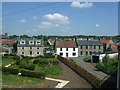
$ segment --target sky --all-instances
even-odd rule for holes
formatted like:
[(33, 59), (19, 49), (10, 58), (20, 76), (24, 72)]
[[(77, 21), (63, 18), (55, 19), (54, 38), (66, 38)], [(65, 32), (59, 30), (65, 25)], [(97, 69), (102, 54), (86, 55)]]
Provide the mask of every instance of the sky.
[(16, 34), (17, 35), (22, 35), (24, 34), (32, 36), (35, 35), (94, 35), (101, 36), (105, 35), (110, 36), (118, 35), (118, 3), (116, 2), (79, 2), (76, 1), (72, 2), (3, 2), (2, 5), (2, 33), (7, 33), (10, 35)]

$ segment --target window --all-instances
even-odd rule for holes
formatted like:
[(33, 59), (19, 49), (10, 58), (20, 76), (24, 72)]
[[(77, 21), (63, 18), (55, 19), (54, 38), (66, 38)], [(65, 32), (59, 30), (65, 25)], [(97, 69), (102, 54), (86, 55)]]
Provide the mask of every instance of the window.
[(77, 53), (73, 53), (73, 56), (77, 55), (75, 54)]
[(83, 49), (83, 46), (81, 46), (81, 49)]
[(38, 40), (37, 39), (36, 44), (41, 44), (41, 42), (42, 41)]
[(32, 41), (29, 41), (29, 44), (34, 44), (34, 41), (30, 40)]
[(20, 44), (25, 44), (25, 42), (26, 41), (22, 40), (21, 39)]
[(39, 47), (36, 48), (39, 49)]
[(21, 48), (24, 49), (24, 47)]
[(81, 50), (81, 55), (83, 55), (83, 52)]
[(99, 44), (99, 49), (101, 49), (101, 46)]
[(88, 51), (86, 51), (86, 57), (88, 55)]
[(92, 45), (91, 44), (90, 49), (92, 49)]
[(24, 52), (21, 53), (24, 54)]
[(60, 53), (61, 57), (63, 54), (64, 53)]
[(90, 55), (92, 55), (92, 52), (90, 50)]
[(39, 54), (39, 52), (36, 53)]
[(88, 49), (88, 46), (86, 46), (86, 49)]
[(32, 49), (32, 47), (29, 48)]
[(66, 48), (66, 51), (68, 51), (68, 48)]
[(94, 49), (96, 49), (96, 46), (94, 44)]
[(75, 51), (75, 48), (73, 48), (73, 51)]
[(62, 48), (60, 48), (60, 51), (62, 51)]

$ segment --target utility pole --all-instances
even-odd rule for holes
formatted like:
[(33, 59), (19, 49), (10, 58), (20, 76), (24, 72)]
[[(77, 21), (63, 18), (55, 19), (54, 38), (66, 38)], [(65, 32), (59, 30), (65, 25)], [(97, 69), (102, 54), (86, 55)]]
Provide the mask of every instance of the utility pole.
[(120, 90), (120, 42), (117, 43), (118, 51), (118, 66), (117, 79), (117, 89)]

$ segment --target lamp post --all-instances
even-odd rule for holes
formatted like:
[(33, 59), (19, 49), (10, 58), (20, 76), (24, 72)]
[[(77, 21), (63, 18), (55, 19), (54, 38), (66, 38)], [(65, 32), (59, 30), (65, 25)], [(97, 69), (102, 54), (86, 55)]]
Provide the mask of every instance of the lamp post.
[(117, 89), (120, 90), (120, 42), (116, 43), (116, 44), (118, 48), (118, 66), (117, 79)]

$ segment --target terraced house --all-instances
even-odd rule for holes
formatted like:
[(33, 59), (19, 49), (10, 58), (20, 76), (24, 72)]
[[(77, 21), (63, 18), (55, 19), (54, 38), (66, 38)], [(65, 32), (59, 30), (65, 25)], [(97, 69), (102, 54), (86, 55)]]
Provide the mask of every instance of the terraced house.
[(72, 41), (60, 41), (56, 43), (56, 54), (61, 55), (63, 57), (78, 57), (78, 48), (76, 42)]
[(43, 49), (43, 44), (42, 40), (38, 40), (34, 39), (36, 40), (32, 39), (34, 40), (30, 39), (28, 40), (19, 40), (18, 42), (17, 51), (17, 55), (29, 56), (34, 57), (34, 56), (43, 55), (43, 51), (44, 47)]
[(98, 40), (77, 40), (78, 48), (78, 52), (79, 50), (78, 55), (79, 56), (89, 56), (93, 54), (91, 53), (98, 53), (103, 52), (103, 44)]

